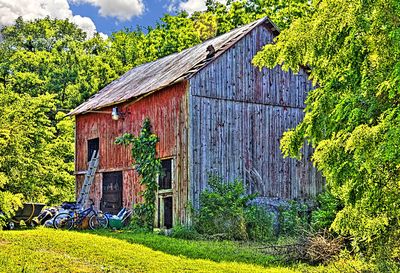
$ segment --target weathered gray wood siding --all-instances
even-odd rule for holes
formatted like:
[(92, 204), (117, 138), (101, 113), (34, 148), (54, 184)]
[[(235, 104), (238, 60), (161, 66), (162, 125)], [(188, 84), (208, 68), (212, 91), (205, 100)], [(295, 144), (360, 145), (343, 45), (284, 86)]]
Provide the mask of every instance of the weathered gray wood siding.
[(206, 188), (208, 173), (216, 173), (229, 180), (238, 178), (243, 180), (249, 192), (258, 192), (261, 197), (286, 199), (307, 198), (314, 195), (322, 189), (322, 179), (310, 162), (311, 148), (305, 149), (303, 160), (284, 159), (279, 148), (280, 138), (287, 129), (295, 127), (303, 118), (304, 101), (308, 90), (312, 88), (304, 70), (297, 74), (282, 71), (279, 67), (260, 70), (251, 64), (251, 60), (267, 41), (272, 42), (272, 32), (260, 25), (247, 35), (233, 47), (204, 68), (190, 79), (189, 102), (189, 154), (191, 201), (197, 207), (200, 192)]

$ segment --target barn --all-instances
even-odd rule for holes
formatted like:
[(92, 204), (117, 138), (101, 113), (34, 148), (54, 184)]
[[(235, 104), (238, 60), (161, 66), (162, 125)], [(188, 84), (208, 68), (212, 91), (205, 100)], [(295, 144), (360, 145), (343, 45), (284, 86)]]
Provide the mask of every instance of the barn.
[(308, 91), (313, 88), (304, 69), (296, 73), (286, 72), (278, 67), (260, 70), (252, 65), (252, 57), (266, 44), (272, 42), (279, 30), (268, 18), (264, 18), (207, 41), (199, 45), (134, 68), (107, 86), (71, 112), (76, 117), (76, 151), (75, 160), (76, 188), (78, 192), (82, 185), (92, 150), (99, 149), (100, 160), (90, 195), (95, 202), (96, 207), (105, 211), (116, 212), (122, 207), (130, 207), (137, 202), (140, 189), (137, 175), (132, 166), (133, 161), (129, 148), (114, 144), (115, 138), (127, 132), (138, 134), (144, 118), (149, 118), (154, 131), (160, 138), (157, 148), (158, 155), (162, 160), (163, 174), (158, 180), (156, 226), (168, 228), (178, 223), (189, 223), (191, 207), (199, 208), (199, 195), (207, 186), (208, 173), (215, 173), (228, 180), (241, 179), (250, 193), (257, 192), (261, 203), (270, 204), (289, 199), (306, 199), (314, 196), (323, 189), (323, 181), (310, 162), (311, 148), (304, 148), (303, 160), (284, 159), (279, 148), (280, 139), (284, 131), (297, 125), (303, 119), (304, 103)]

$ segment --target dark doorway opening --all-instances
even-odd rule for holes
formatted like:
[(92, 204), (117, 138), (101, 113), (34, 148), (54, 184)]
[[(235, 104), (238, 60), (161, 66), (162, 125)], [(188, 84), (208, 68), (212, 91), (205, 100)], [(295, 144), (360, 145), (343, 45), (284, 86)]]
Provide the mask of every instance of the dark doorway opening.
[(123, 181), (122, 172), (110, 172), (106, 173), (103, 173), (103, 180), (102, 193), (103, 193), (101, 201), (100, 208), (103, 212), (108, 212), (113, 214), (117, 214), (121, 210), (122, 206), (122, 199)]
[(172, 196), (170, 196), (164, 198), (164, 227), (170, 229), (168, 228), (172, 228), (173, 222), (173, 214), (172, 216), (173, 210), (173, 200)]
[(88, 142), (88, 148), (87, 161), (90, 161), (92, 157), (94, 151), (99, 151), (99, 138), (95, 138), (93, 139), (89, 139)]

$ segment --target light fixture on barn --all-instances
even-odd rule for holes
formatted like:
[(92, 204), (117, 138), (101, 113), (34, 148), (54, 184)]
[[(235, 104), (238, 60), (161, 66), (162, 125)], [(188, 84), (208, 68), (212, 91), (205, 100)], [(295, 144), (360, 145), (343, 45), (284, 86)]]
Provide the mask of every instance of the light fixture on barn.
[(119, 110), (118, 112), (118, 107), (113, 107), (112, 110), (111, 115), (113, 120), (117, 121), (119, 119), (120, 115)]
[(124, 112), (120, 111), (118, 107), (113, 107), (112, 110), (111, 114), (111, 118), (116, 121), (117, 121), (121, 118), (124, 119), (126, 115), (126, 114), (130, 114), (130, 112)]

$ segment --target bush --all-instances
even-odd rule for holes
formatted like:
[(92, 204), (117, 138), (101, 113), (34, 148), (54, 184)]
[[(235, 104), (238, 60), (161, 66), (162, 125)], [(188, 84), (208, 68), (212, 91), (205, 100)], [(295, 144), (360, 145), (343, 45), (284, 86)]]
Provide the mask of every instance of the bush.
[(333, 222), (340, 207), (340, 201), (332, 195), (329, 191), (325, 191), (317, 196), (317, 209), (312, 212), (311, 217), (311, 227), (315, 230), (320, 230), (324, 229), (329, 228)]
[(190, 240), (196, 240), (201, 239), (201, 235), (192, 227), (189, 227), (181, 225), (178, 225), (174, 227), (171, 234), (171, 237), (176, 238)]
[(0, 231), (6, 224), (8, 219), (12, 217), (18, 209), (18, 208), (22, 207), (22, 198), (23, 198), (22, 194), (12, 194), (11, 192), (5, 191), (0, 191)]
[(293, 236), (301, 235), (304, 231), (309, 229), (309, 213), (310, 209), (305, 203), (301, 203), (296, 201), (289, 201), (287, 205), (283, 205), (278, 208), (278, 219), (279, 231), (280, 235)]
[(236, 239), (243, 240), (248, 239), (246, 228), (245, 215), (245, 210), (248, 206), (249, 202), (257, 196), (253, 194), (249, 195), (245, 193), (245, 189), (242, 182), (238, 180), (234, 180), (233, 182), (225, 182), (219, 177), (214, 175), (210, 175), (208, 181), (209, 188), (202, 192), (200, 196), (200, 209), (195, 217), (195, 228), (200, 234), (205, 234), (224, 239)]
[(249, 239), (257, 241), (267, 241), (271, 240), (274, 236), (274, 218), (272, 213), (268, 212), (265, 208), (255, 205), (253, 205), (246, 209), (245, 214), (246, 228)]
[(128, 228), (132, 230), (147, 232), (151, 232), (153, 229), (151, 225), (148, 224), (154, 219), (152, 215), (152, 209), (145, 205), (141, 203), (133, 205), (133, 212), (131, 220), (129, 225)]

